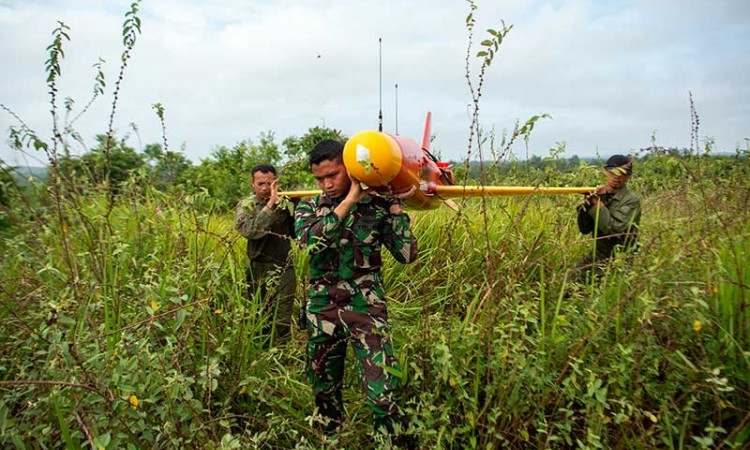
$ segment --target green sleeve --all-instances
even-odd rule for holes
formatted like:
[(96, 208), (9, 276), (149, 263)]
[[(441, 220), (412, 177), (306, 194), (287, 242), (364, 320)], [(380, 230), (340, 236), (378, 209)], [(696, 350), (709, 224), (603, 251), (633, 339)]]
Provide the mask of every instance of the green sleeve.
[(317, 215), (313, 200), (303, 200), (298, 206), (295, 212), (295, 233), (299, 242), (303, 247), (314, 246), (313, 253), (321, 251), (327, 247), (338, 238), (338, 232), (342, 222), (335, 214), (332, 209), (326, 213), (320, 216)]
[(398, 214), (389, 214), (386, 219), (386, 229), (383, 234), (383, 242), (395, 259), (400, 262), (406, 264), (410, 263), (416, 260), (417, 256), (417, 240), (410, 228), (410, 219), (407, 214), (402, 213)]
[(256, 240), (265, 237), (271, 230), (273, 225), (277, 222), (283, 219), (283, 215), (278, 211), (269, 212), (266, 207), (260, 208), (255, 207), (251, 209), (245, 205), (239, 204), (236, 209), (236, 223), (235, 227), (242, 236), (250, 240)]
[(599, 208), (591, 208), (589, 212), (595, 220), (598, 210), (598, 219), (597, 228), (599, 236), (620, 235), (633, 231), (633, 226), (637, 227), (640, 219), (641, 211), (640, 200), (634, 196), (629, 196), (620, 203), (610, 208), (600, 204)]

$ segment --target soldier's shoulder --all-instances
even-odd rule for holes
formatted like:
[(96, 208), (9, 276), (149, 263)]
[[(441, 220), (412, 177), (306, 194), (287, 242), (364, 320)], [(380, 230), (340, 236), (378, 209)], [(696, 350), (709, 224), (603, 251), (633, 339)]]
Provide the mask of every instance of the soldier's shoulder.
[(321, 195), (316, 195), (316, 196), (304, 198), (300, 200), (295, 209), (295, 211), (306, 210), (313, 210), (317, 209), (320, 203), (320, 199)]
[(389, 206), (389, 201), (385, 198), (379, 195), (372, 195), (366, 197), (366, 203), (370, 206), (375, 208), (388, 209), (390, 205)]
[(249, 211), (255, 208), (258, 203), (257, 197), (253, 194), (245, 197), (241, 199), (238, 203), (237, 207)]
[(322, 197), (321, 193), (313, 196), (304, 198), (300, 200), (299, 205), (304, 205), (302, 204), (311, 205), (316, 205), (320, 203)]
[(634, 192), (630, 189), (626, 187), (625, 190), (625, 195), (624, 197), (629, 201), (635, 203), (640, 203), (640, 197)]

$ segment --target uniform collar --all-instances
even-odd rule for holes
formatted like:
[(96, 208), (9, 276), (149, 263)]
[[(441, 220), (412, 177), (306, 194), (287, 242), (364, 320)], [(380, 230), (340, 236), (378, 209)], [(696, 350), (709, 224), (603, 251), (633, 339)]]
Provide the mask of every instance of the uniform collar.
[[(326, 194), (320, 194), (318, 203), (320, 207), (321, 206), (333, 207), (338, 206), (345, 197), (345, 195), (337, 199), (332, 199)], [(370, 204), (373, 200), (374, 196), (368, 194), (363, 197), (357, 204)]]

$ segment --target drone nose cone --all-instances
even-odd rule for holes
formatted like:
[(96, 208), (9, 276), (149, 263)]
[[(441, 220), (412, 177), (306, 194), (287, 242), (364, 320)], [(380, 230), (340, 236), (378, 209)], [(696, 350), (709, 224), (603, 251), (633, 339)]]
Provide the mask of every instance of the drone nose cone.
[(355, 178), (370, 187), (379, 187), (388, 185), (400, 172), (402, 165), (403, 155), (397, 142), (388, 134), (376, 131), (367, 130), (356, 133), (346, 142), (343, 154), (344, 163), (349, 173)]

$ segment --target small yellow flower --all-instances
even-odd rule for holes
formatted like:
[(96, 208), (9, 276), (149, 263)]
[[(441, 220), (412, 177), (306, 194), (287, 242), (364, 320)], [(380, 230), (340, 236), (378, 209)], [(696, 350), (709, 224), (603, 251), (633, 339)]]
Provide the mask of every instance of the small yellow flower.
[(700, 332), (701, 328), (701, 323), (699, 320), (695, 320), (693, 324), (693, 329), (696, 333)]
[(137, 409), (139, 404), (139, 401), (136, 395), (135, 394), (131, 394), (128, 400), (131, 405), (134, 409)]
[(223, 311), (223, 309), (219, 308), (213, 311), (214, 314), (218, 314), (217, 315), (222, 313)]
[(157, 300), (151, 300), (150, 304), (151, 308), (155, 311), (159, 309), (159, 304), (155, 301)]
[(452, 375), (449, 380), (449, 383), (452, 388), (455, 388), (457, 386), (457, 382), (456, 380)]
[(718, 292), (718, 286), (714, 285), (712, 290), (713, 294), (717, 294)]

